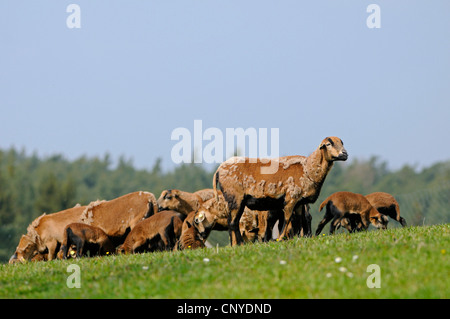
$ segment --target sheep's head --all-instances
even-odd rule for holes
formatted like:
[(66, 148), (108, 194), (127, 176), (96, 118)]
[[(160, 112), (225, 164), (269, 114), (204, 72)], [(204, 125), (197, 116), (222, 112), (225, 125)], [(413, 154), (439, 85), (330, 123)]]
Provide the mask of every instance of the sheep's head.
[(217, 220), (217, 216), (210, 213), (209, 211), (201, 209), (202, 210), (197, 211), (194, 216), (194, 226), (197, 230), (202, 238), (205, 239), (207, 238), (210, 232), (214, 226)]
[(370, 219), (371, 224), (375, 227), (379, 229), (387, 229), (388, 221), (389, 223), (388, 217), (382, 214), (379, 213), (374, 215), (371, 214)]
[(38, 249), (37, 244), (35, 241), (33, 241), (31, 237), (27, 235), (22, 235), (22, 236), (16, 249), (15, 253), (11, 257), (9, 261), (10, 265), (11, 264), (19, 262), (24, 262), (30, 260)]
[(322, 142), (319, 147), (323, 152), (325, 156), (325, 159), (330, 162), (335, 161), (346, 161), (348, 157), (348, 154), (346, 150), (343, 145), (343, 143), (341, 139), (337, 137), (326, 137)]
[(172, 190), (168, 189), (170, 190), (164, 190), (161, 194), (157, 201), (158, 209), (158, 211), (167, 210), (176, 210), (179, 208), (180, 204), (179, 195), (179, 191), (177, 190)]

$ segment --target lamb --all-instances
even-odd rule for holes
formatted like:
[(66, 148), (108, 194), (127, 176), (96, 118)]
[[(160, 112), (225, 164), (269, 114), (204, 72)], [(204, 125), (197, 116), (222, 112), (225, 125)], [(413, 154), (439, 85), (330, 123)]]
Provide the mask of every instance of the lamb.
[(159, 211), (166, 210), (174, 210), (180, 212), (186, 216), (193, 211), (198, 209), (202, 203), (215, 196), (212, 189), (204, 189), (191, 193), (175, 189), (171, 189), (163, 191), (157, 201)]
[(53, 260), (56, 256), (58, 249), (63, 241), (64, 237), (64, 229), (68, 224), (79, 221), (80, 217), (86, 206), (78, 206), (58, 212), (50, 214), (45, 214), (45, 213), (38, 217), (28, 226), (26, 235), (22, 235), (14, 254), (10, 258), (9, 263), (28, 261), (32, 259), (36, 253), (44, 254), (47, 251), (47, 260)]
[(181, 235), (176, 245), (174, 250), (194, 249), (201, 248), (205, 248), (205, 241), (215, 224), (217, 220), (216, 216), (207, 211), (200, 212), (192, 211), (186, 218), (183, 223)]
[[(174, 249), (175, 251), (179, 250), (190, 249), (205, 248), (204, 240), (199, 234), (198, 230), (193, 226), (191, 222), (189, 222), (189, 214), (183, 223), (183, 230), (179, 240), (177, 242)], [(195, 213), (196, 212), (192, 212), (192, 219)]]
[(228, 204), (228, 217), (230, 233), (230, 240), (232, 245), (241, 244), (243, 240), (239, 231), (239, 222), (245, 207), (256, 210), (272, 210), (284, 213), (284, 225), (278, 239), (287, 238), (287, 230), (294, 211), (301, 213), (301, 205), (313, 203), (317, 200), (322, 186), (328, 173), (332, 167), (334, 162), (347, 160), (348, 156), (341, 139), (334, 137), (326, 137), (313, 153), (307, 157), (301, 156), (289, 156), (272, 159), (270, 166), (278, 168), (276, 172), (271, 174), (263, 174), (267, 168), (267, 160), (234, 157), (222, 163), (214, 174), (213, 183), (213, 189), (217, 198), (217, 188), (220, 187)]
[(382, 214), (386, 215), (395, 220), (399, 222), (403, 227), (407, 226), (406, 221), (403, 217), (400, 216), (400, 208), (398, 203), (393, 196), (387, 193), (381, 192), (376, 192), (365, 196), (369, 203)]
[(122, 243), (126, 235), (141, 221), (153, 215), (158, 212), (155, 196), (149, 192), (139, 191), (124, 195), (120, 197), (107, 201), (96, 201), (91, 203), (86, 207), (81, 216), (79, 221), (89, 225), (101, 228), (111, 239), (115, 244)]
[(115, 249), (114, 245), (104, 231), (97, 227), (96, 227), (81, 223), (71, 223), (64, 228), (64, 240), (61, 246), (62, 258), (67, 260), (69, 248), (74, 244), (76, 247), (76, 257), (79, 258), (86, 255), (89, 250), (90, 256), (97, 255), (106, 255), (114, 253)]
[[(330, 227), (330, 234), (334, 233), (336, 226), (341, 225), (352, 231), (359, 230), (367, 230), (370, 223), (377, 228), (386, 229), (387, 227), (388, 221), (387, 217), (379, 213), (369, 202), (363, 195), (350, 192), (336, 192), (322, 202), (319, 208), (320, 212), (326, 205), (326, 212), (324, 217), (319, 224), (316, 232), (316, 236), (320, 234), (323, 228), (329, 221), (333, 219), (333, 221)], [(343, 219), (347, 219), (343, 223)]]
[(156, 214), (138, 223), (130, 232), (127, 236), (124, 243), (116, 250), (121, 253), (151, 252), (157, 250), (172, 250), (181, 234), (182, 224), (179, 213), (175, 211), (165, 211)]

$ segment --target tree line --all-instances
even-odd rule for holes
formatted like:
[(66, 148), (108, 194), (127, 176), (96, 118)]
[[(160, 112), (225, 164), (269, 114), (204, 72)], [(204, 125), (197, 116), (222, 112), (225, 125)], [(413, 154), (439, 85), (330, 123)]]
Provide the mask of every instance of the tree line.
[[(60, 155), (44, 157), (11, 148), (7, 150), (0, 150), (0, 262), (6, 262), (12, 254), (22, 234), (26, 234), (26, 229), (33, 219), (44, 213), (53, 213), (79, 204), (84, 205), (98, 199), (109, 200), (133, 191), (142, 190), (153, 192), (157, 198), (164, 189), (179, 189), (192, 192), (204, 188), (212, 188), (212, 179), (215, 169), (209, 170), (198, 164), (182, 164), (169, 171), (163, 171), (161, 159), (157, 159), (151, 169), (136, 169), (131, 160), (121, 156), (114, 166), (110, 155), (106, 154), (102, 157), (89, 157), (83, 156), (71, 161)], [(345, 190), (365, 194), (376, 191), (385, 191), (395, 196), (400, 204), (402, 214), (410, 225), (448, 223), (450, 216), (446, 211), (450, 203), (450, 161), (440, 162), (419, 171), (407, 165), (396, 171), (389, 170), (386, 162), (382, 162), (376, 156), (366, 160), (355, 159), (348, 163), (336, 163), (326, 179), (319, 198), (311, 207), (313, 229), (322, 216), (317, 212), (320, 202), (333, 192)], [(223, 244), (229, 235), (223, 232), (211, 241)]]

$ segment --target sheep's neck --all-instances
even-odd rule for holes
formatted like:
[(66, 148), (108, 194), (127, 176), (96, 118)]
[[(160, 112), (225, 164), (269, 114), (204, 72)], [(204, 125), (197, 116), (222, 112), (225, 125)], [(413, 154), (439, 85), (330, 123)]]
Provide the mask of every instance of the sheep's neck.
[(306, 168), (305, 172), (308, 178), (315, 184), (320, 188), (321, 187), (326, 177), (333, 165), (333, 162), (329, 162), (324, 158), (323, 153), (320, 149), (316, 149), (307, 159), (306, 164)]

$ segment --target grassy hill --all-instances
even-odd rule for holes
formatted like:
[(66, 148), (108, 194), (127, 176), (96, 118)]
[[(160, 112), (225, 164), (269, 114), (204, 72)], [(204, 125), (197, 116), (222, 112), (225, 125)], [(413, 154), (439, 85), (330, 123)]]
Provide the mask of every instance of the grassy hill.
[[(0, 264), (0, 298), (7, 298), (446, 298), (450, 296), (449, 262), (450, 224), (390, 229), (386, 231), (372, 231), (354, 234), (343, 233), (332, 236), (328, 235), (306, 239), (298, 238), (289, 241), (251, 244), (238, 247), (223, 247), (190, 251), (151, 253), (131, 255), (121, 255), (61, 261), (41, 262), (16, 265)], [(66, 282), (71, 273), (66, 270), (71, 263), (80, 266), (81, 288), (68, 288)], [(366, 282), (371, 273), (366, 271), (370, 264), (377, 264), (380, 268), (381, 288), (368, 288)]]

